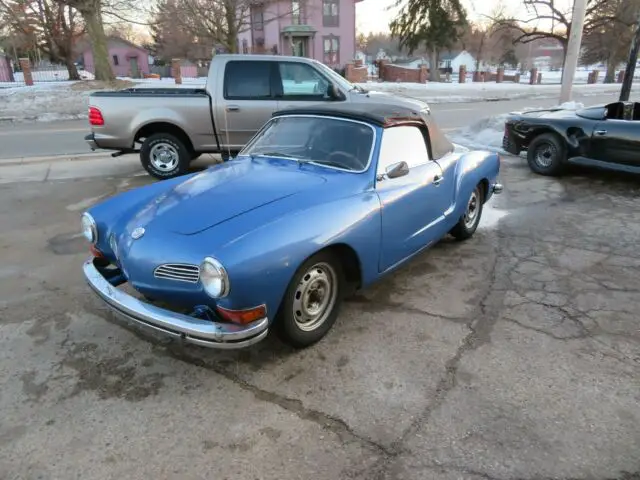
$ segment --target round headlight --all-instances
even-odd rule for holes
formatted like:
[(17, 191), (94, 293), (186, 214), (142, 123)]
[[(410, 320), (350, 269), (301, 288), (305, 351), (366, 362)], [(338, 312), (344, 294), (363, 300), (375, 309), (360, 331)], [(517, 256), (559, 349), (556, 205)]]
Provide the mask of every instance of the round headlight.
[(200, 280), (206, 293), (213, 298), (221, 298), (226, 296), (229, 292), (230, 286), (228, 276), (226, 271), (220, 262), (211, 257), (206, 257), (201, 264), (200, 269)]
[(90, 242), (95, 244), (98, 239), (97, 231), (97, 227), (96, 223), (91, 215), (87, 213), (83, 213), (81, 220), (82, 228), (82, 232), (85, 238)]

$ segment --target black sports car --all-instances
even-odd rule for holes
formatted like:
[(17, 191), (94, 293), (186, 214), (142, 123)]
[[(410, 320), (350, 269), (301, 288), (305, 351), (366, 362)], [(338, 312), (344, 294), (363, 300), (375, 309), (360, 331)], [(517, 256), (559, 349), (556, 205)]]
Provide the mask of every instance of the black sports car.
[(607, 105), (593, 106), (577, 110), (555, 109), (530, 111), (511, 114), (505, 123), (503, 142), (503, 149), (517, 156), (521, 151), (527, 151), (528, 164), (534, 172), (544, 175), (558, 175), (569, 164), (598, 167), (636, 173), (640, 173), (640, 103), (632, 102), (616, 102)]

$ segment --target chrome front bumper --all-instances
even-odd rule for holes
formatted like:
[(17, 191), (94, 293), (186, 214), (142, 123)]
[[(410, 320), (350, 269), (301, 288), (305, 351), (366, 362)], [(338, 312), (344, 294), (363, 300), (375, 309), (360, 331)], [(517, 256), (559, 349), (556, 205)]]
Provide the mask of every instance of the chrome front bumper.
[(268, 332), (268, 319), (264, 318), (246, 325), (239, 325), (224, 323), (219, 323), (193, 317), (157, 307), (141, 301), (110, 284), (94, 264), (94, 259), (90, 258), (84, 264), (83, 268), (84, 274), (90, 286), (106, 303), (115, 314), (139, 326), (149, 328), (169, 336), (178, 338), (188, 343), (211, 348), (224, 349), (233, 349), (245, 347), (258, 342), (265, 338)]

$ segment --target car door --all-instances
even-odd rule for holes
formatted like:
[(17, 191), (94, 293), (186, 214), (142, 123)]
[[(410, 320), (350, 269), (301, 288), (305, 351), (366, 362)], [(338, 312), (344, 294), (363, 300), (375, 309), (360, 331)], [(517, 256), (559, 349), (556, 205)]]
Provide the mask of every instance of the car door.
[[(379, 271), (384, 271), (437, 240), (440, 236), (439, 227), (444, 219), (443, 213), (447, 206), (449, 196), (441, 186), (442, 178), (442, 170), (438, 163), (430, 159), (427, 146), (428, 138), (426, 130), (418, 127), (404, 125), (384, 129), (378, 159), (376, 174), (376, 190), (381, 206), (381, 247), (379, 261)], [(390, 179), (386, 169), (404, 160), (408, 166), (408, 171), (405, 175)]]
[(640, 121), (621, 119), (613, 119), (609, 118), (596, 123), (593, 129), (588, 156), (595, 160), (635, 166), (640, 166)]
[(331, 82), (326, 78), (315, 68), (308, 64), (300, 62), (279, 61), (276, 77), (276, 95), (279, 100), (279, 109), (306, 107), (317, 105), (322, 105), (334, 101), (328, 95), (328, 88)]
[(264, 60), (234, 60), (226, 63), (223, 81), (223, 97), (219, 102), (215, 118), (216, 126), (220, 134), (220, 142), (232, 150), (240, 150), (264, 124), (278, 108), (278, 102), (275, 96), (275, 70), (277, 66), (276, 62)]

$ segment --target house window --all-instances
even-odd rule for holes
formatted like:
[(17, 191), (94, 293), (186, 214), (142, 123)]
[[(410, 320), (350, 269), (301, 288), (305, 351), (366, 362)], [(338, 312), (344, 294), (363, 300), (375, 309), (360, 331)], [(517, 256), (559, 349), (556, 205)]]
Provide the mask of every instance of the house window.
[(251, 11), (252, 19), (252, 25), (254, 30), (258, 31), (262, 31), (264, 27), (264, 13), (261, 7), (252, 7), (252, 13)]
[(300, 1), (298, 0), (293, 0), (292, 3), (292, 24), (295, 25), (299, 25), (302, 23), (301, 14), (301, 10)]
[(113, 62), (114, 66), (118, 66), (119, 64), (119, 59), (117, 55), (113, 55)]
[(339, 0), (323, 0), (323, 27), (339, 27)]
[(325, 64), (330, 65), (335, 65), (339, 64), (340, 60), (339, 54), (340, 38), (335, 36), (329, 36), (327, 37), (323, 37), (323, 60)]

